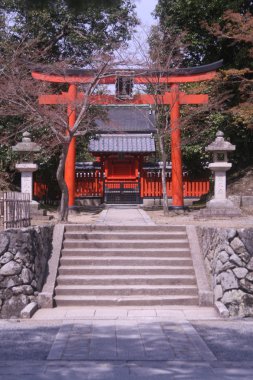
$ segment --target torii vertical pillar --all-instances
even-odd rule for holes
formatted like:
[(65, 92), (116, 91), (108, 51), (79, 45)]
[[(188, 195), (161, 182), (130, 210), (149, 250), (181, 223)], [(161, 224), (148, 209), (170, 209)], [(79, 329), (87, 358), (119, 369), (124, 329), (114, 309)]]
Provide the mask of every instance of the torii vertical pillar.
[(180, 103), (179, 96), (180, 96), (178, 84), (171, 84), (171, 108), (170, 115), (171, 137), (171, 152), (172, 174), (172, 208), (179, 209), (184, 208), (183, 191), (183, 184), (182, 165), (181, 142), (180, 119)]
[[(69, 200), (68, 204), (70, 208), (74, 206), (75, 202), (75, 170), (76, 148), (76, 139), (77, 138), (73, 137), (69, 146), (68, 152), (65, 165), (65, 180), (68, 188), (69, 196)], [(68, 118), (69, 128), (71, 129), (74, 127), (76, 119), (76, 108), (77, 88), (75, 84), (70, 84), (68, 94), (69, 101), (68, 108)]]

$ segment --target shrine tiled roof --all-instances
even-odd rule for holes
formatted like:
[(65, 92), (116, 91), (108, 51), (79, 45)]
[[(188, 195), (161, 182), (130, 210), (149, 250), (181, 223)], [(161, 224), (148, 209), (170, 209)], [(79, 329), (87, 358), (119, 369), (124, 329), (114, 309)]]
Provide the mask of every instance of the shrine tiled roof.
[(155, 142), (152, 134), (103, 134), (98, 136), (90, 141), (89, 146), (89, 151), (93, 153), (110, 153), (115, 152), (122, 153), (151, 153), (155, 152)]
[(96, 120), (97, 131), (101, 133), (154, 133), (156, 132), (154, 120), (154, 116), (149, 106), (113, 106), (109, 107), (106, 107), (107, 113), (105, 120)]

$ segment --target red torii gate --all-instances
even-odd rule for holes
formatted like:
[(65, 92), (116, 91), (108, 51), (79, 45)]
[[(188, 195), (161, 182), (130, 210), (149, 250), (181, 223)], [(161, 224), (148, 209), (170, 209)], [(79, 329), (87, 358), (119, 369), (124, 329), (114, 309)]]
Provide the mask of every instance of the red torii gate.
[[(193, 94), (187, 95), (186, 93), (179, 91), (179, 84), (209, 80), (215, 77), (217, 69), (222, 66), (222, 60), (211, 64), (197, 67), (178, 69), (165, 73), (152, 71), (136, 70), (129, 70), (129, 75), (133, 80), (133, 84), (143, 84), (162, 83), (170, 85), (171, 91), (167, 92), (155, 99), (154, 95), (141, 94), (133, 96), (133, 98), (121, 100), (112, 95), (94, 95), (90, 96), (89, 100), (91, 104), (100, 105), (118, 105), (122, 104), (135, 105), (146, 104), (150, 105), (154, 104), (158, 101), (161, 105), (166, 104), (171, 106), (170, 118), (171, 134), (171, 151), (172, 173), (172, 207), (179, 209), (184, 207), (183, 194), (183, 186), (180, 125), (180, 105), (187, 104), (204, 104), (208, 103), (208, 95), (202, 94), (195, 95)], [(68, 83), (69, 87), (68, 92), (64, 92), (58, 95), (43, 95), (39, 96), (39, 104), (49, 105), (62, 104), (66, 104), (67, 106), (69, 121), (69, 127), (73, 128), (76, 118), (75, 105), (83, 100), (85, 94), (77, 91), (77, 83), (91, 83), (94, 78), (91, 71), (70, 69), (65, 71), (62, 75), (54, 73), (49, 73), (39, 69), (35, 69), (32, 73), (33, 78), (44, 81), (59, 83)], [(65, 178), (69, 193), (69, 207), (74, 206), (75, 184), (75, 173), (76, 139), (73, 138), (69, 147), (65, 168)], [(126, 70), (115, 70), (115, 72), (99, 80), (100, 84), (114, 84), (122, 71), (122, 76), (126, 76)]]

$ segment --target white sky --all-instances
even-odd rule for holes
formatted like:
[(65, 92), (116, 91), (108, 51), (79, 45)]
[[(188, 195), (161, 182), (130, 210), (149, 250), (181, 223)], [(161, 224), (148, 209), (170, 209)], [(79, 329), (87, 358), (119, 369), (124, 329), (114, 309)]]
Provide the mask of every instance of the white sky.
[(147, 38), (149, 34), (150, 28), (152, 25), (157, 24), (157, 20), (153, 18), (151, 14), (154, 10), (158, 0), (133, 0), (136, 6), (136, 10), (137, 16), (141, 23), (137, 28), (136, 26), (136, 32), (133, 37), (129, 44), (129, 48), (127, 53), (133, 54), (135, 58), (139, 58), (142, 59), (146, 52), (148, 48), (147, 43)]
[(153, 12), (158, 1), (159, 0), (135, 0), (137, 14), (143, 24), (147, 26), (150, 26), (155, 23), (155, 19), (152, 17), (151, 12)]

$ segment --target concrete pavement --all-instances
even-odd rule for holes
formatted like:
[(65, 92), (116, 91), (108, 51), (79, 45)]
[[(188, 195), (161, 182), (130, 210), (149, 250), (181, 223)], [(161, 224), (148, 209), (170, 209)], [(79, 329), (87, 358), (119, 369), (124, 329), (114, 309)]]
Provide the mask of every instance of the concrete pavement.
[(96, 224), (113, 225), (155, 225), (155, 224), (145, 211), (138, 207), (126, 205), (127, 206), (121, 205), (117, 206), (109, 206), (104, 210), (100, 214), (99, 218), (97, 219)]
[(186, 307), (182, 309), (178, 307), (168, 308), (162, 307), (154, 308), (60, 308), (39, 310), (31, 320), (18, 320), (0, 321), (0, 380), (61, 380), (99, 379), (104, 380), (137, 380), (184, 379), (205, 380), (252, 379), (253, 361), (253, 319), (245, 320), (223, 320), (218, 316), (213, 308)]

